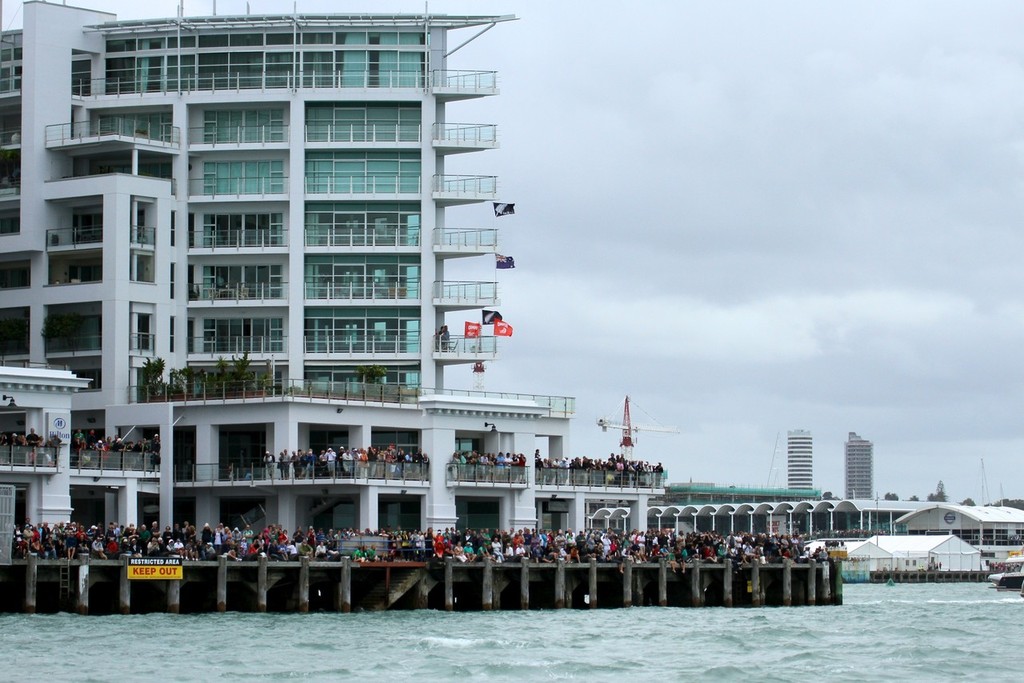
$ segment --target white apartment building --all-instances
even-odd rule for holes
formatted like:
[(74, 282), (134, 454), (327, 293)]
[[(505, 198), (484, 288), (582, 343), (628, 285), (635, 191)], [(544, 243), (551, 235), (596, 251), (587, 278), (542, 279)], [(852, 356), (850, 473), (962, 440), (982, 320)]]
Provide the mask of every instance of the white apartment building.
[(807, 430), (790, 430), (787, 434), (787, 486), (792, 489), (813, 489), (813, 438), (811, 432)]
[[(449, 223), (448, 208), (500, 200), (495, 176), (448, 172), (449, 160), (486, 173), (486, 160), (469, 153), (498, 148), (497, 127), (491, 123), (455, 123), (472, 116), (471, 100), (498, 95), (497, 73), (454, 66), (462, 44), (514, 16), (332, 15), (224, 16), (122, 21), (108, 13), (30, 0), (24, 3), (24, 29), (4, 34), (0, 54), (0, 355), (5, 366), (65, 368), (91, 384), (72, 398), (71, 432), (161, 440), (161, 458), (72, 451), (64, 442), (57, 467), (69, 468), (70, 506), (83, 521), (243, 521), (362, 528), (584, 526), (590, 499), (614, 499), (642, 521), (649, 493), (660, 493), (661, 480), (554, 479), (533, 470), (533, 452), (557, 459), (568, 454), (573, 398), (447, 390), (445, 372), (469, 373), (476, 364), (498, 360), (503, 342), (490, 334), (464, 338), (462, 325), (499, 303), (498, 280), (460, 280), (457, 262), (497, 257), (498, 229)], [(430, 463), (377, 463), (342, 470), (340, 449), (372, 447), (427, 454)], [(331, 448), (340, 454), (332, 469), (264, 468), (263, 455)], [(453, 451), (525, 453), (526, 471), (450, 465)], [(59, 522), (67, 511), (32, 505), (48, 474), (18, 480), (26, 515)], [(18, 413), (0, 413), (0, 430), (19, 431)], [(28, 461), (11, 455), (0, 471), (28, 467)], [(445, 324), (451, 337), (435, 338)]]

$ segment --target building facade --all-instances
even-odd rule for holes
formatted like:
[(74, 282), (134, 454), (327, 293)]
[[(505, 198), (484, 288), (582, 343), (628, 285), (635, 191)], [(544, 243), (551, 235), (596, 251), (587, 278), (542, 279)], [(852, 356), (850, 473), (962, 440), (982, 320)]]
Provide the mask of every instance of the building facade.
[(869, 498), (875, 494), (873, 479), (873, 443), (860, 437), (855, 432), (850, 432), (844, 447), (845, 463), (845, 497), (850, 498)]
[(806, 430), (789, 430), (787, 436), (787, 486), (792, 489), (813, 489), (813, 440), (811, 432)]
[[(474, 204), (485, 217), (498, 194), (496, 177), (480, 173), (476, 152), (498, 148), (496, 124), (462, 122), (472, 100), (498, 95), (496, 72), (453, 68), (459, 46), (512, 16), (312, 15), (201, 17), (122, 21), (107, 13), (41, 2), (25, 2), (23, 31), (5, 33), (0, 63), (0, 280), (0, 341), (4, 364), (62, 367), (91, 383), (73, 398), (70, 427), (90, 442), (68, 453), (72, 508), (86, 519), (272, 522), (352, 527), (535, 526), (540, 520), (582, 527), (589, 497), (614, 498), (642, 510), (653, 481), (547, 480), (532, 470), (535, 449), (554, 459), (567, 455), (573, 398), (448, 389), (445, 373), (466, 373), (501, 356), (498, 337), (462, 335), (464, 324), (500, 302), (497, 276), (484, 281), (460, 275), (466, 263), (496, 260), (499, 230), (462, 223)], [(525, 453), (531, 460), (521, 473), (451, 463), (453, 452)], [(131, 460), (94, 452), (91, 433), (151, 444), (159, 436), (162, 453)], [(341, 453), (367, 448), (381, 460), (347, 469)], [(292, 461), (281, 468), (280, 456), (334, 453), (337, 463)]]

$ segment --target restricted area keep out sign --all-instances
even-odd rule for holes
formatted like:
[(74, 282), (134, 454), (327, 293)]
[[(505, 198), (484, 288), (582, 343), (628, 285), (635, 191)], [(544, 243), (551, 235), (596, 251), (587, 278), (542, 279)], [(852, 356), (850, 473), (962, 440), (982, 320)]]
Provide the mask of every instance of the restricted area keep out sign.
[(130, 580), (183, 580), (183, 574), (182, 557), (155, 558), (128, 558), (127, 577)]

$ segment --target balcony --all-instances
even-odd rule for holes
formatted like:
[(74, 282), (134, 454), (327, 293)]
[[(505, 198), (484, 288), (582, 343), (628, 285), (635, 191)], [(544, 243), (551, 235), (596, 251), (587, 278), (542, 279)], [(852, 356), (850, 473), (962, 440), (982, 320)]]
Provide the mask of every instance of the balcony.
[(431, 71), (430, 84), (431, 93), (440, 100), (457, 100), (497, 95), (499, 91), (497, 85), (497, 71), (441, 70)]
[(496, 359), (498, 355), (497, 337), (492, 336), (468, 337), (452, 335), (447, 341), (434, 339), (433, 360), (446, 364), (452, 364)]
[(235, 149), (247, 147), (286, 146), (288, 142), (288, 126), (281, 124), (273, 124), (258, 126), (206, 126), (189, 128), (188, 138), (190, 146), (207, 146), (211, 148), (221, 147)]
[(638, 472), (595, 470), (584, 470), (553, 468), (540, 468), (535, 470), (535, 482), (537, 486), (554, 487), (614, 489), (619, 490), (664, 489), (666, 474), (658, 472)]
[(328, 354), (331, 358), (350, 359), (365, 358), (371, 356), (399, 356), (419, 353), (421, 349), (421, 339), (419, 334), (412, 333), (400, 335), (394, 334), (370, 334), (360, 333), (353, 335), (343, 330), (334, 335), (321, 332), (305, 335), (304, 340), (304, 353), (309, 354)]
[(272, 177), (254, 177), (224, 178), (210, 177), (189, 179), (189, 193), (192, 198), (204, 197), (214, 199), (238, 199), (267, 198), (284, 201), (287, 197), (288, 185), (288, 178), (284, 176), (274, 176)]
[(329, 278), (319, 277), (307, 278), (305, 282), (305, 299), (310, 300), (333, 300), (349, 302), (360, 300), (418, 300), (420, 291), (420, 279), (395, 276), (380, 279), (372, 277), (360, 278)]
[(234, 336), (214, 337), (196, 337), (189, 340), (189, 355), (206, 355), (215, 359), (221, 356), (262, 355), (284, 353), (287, 347), (286, 340), (283, 336)]
[(7, 149), (19, 149), (21, 145), (21, 131), (20, 127), (16, 127), (3, 130), (0, 130), (0, 147)]
[(56, 474), (58, 467), (58, 452), (57, 448), (8, 445), (2, 445), (0, 449), (0, 471), (17, 472), (40, 472), (48, 474)]
[(47, 149), (68, 149), (87, 145), (92, 146), (108, 143), (121, 143), (165, 150), (170, 149), (177, 150), (180, 146), (180, 128), (168, 124), (154, 128), (147, 126), (139, 126), (134, 119), (113, 117), (95, 121), (85, 121), (48, 125), (45, 130), (45, 145)]
[(497, 176), (461, 175), (435, 175), (432, 180), (432, 196), (439, 205), (450, 206), (494, 200), (497, 195)]
[(497, 139), (497, 127), (492, 124), (480, 124), (438, 123), (433, 125), (432, 144), (434, 149), (442, 153), (455, 153), (494, 149), (499, 146)]
[[(199, 91), (227, 93), (262, 90), (320, 89), (328, 90), (357, 89), (422, 91), (426, 86), (426, 77), (418, 72), (384, 71), (372, 72), (368, 70), (362, 72), (302, 73), (295, 75), (289, 72), (227, 73), (209, 75), (183, 74), (180, 79), (165, 77), (145, 80), (135, 77), (86, 79), (72, 82), (72, 97), (77, 99), (134, 96)], [(478, 96), (497, 93), (474, 93), (471, 88), (473, 79), (467, 76), (462, 79), (453, 77), (443, 90), (453, 98)], [(9, 84), (13, 88), (20, 88), (20, 77)], [(4, 92), (4, 82), (0, 82), (0, 93)], [(480, 84), (482, 90), (486, 79), (481, 77)], [(445, 72), (453, 74), (462, 72)]]
[(221, 285), (193, 285), (190, 294), (190, 301), (206, 301), (216, 303), (235, 303), (244, 302), (252, 304), (267, 301), (279, 301), (287, 298), (287, 282), (272, 283), (258, 282), (248, 283), (244, 282)]
[(46, 241), (47, 251), (61, 251), (81, 249), (85, 248), (92, 249), (101, 248), (103, 240), (103, 226), (83, 226), (81, 227), (55, 228), (46, 230)]
[(280, 226), (267, 229), (254, 228), (201, 230), (196, 230), (189, 233), (189, 246), (193, 249), (232, 249), (249, 248), (262, 249), (272, 247), (287, 247), (287, 231)]
[(497, 282), (466, 282), (444, 281), (433, 283), (433, 301), (434, 305), (447, 310), (469, 309), (484, 306), (493, 306), (500, 303), (497, 294)]
[(93, 355), (100, 353), (102, 350), (102, 335), (81, 335), (71, 338), (49, 338), (45, 339), (45, 352), (48, 356), (52, 354)]
[(240, 485), (250, 486), (257, 482), (261, 486), (272, 485), (323, 486), (333, 484), (384, 483), (393, 482), (397, 485), (406, 484), (425, 484), (429, 482), (429, 465), (425, 463), (387, 462), (363, 462), (339, 460), (334, 463), (306, 462), (264, 464), (256, 460), (213, 464), (197, 464), (175, 468), (175, 483)]
[(20, 199), (21, 188), (20, 175), (18, 176), (8, 176), (0, 177), (0, 204), (8, 202), (12, 202)]
[(490, 228), (468, 228), (464, 229), (444, 228), (436, 228), (433, 232), (433, 250), (435, 254), (452, 257), (481, 255), (497, 253), (498, 239), (498, 230)]
[(446, 468), (446, 485), (450, 487), (455, 486), (471, 485), (479, 487), (497, 487), (526, 488), (529, 480), (529, 467), (516, 466), (481, 465), (449, 463)]
[(150, 250), (155, 249), (156, 231), (156, 227), (142, 226), (132, 226), (130, 234), (130, 244), (132, 248)]
[(312, 247), (352, 248), (354, 247), (365, 248), (384, 247), (382, 248), (420, 247), (420, 232), (418, 226), (373, 223), (353, 225), (346, 224), (338, 225), (306, 225), (304, 234), (305, 246)]
[(155, 355), (155, 349), (156, 335), (149, 333), (132, 333), (129, 338), (129, 352), (135, 355), (150, 356)]
[(305, 195), (339, 195), (343, 196), (366, 195), (373, 197), (400, 197), (404, 195), (419, 195), (421, 188), (421, 176), (371, 175), (354, 176), (350, 175), (312, 173), (305, 176)]
[(70, 457), (70, 470), (72, 474), (101, 475), (105, 473), (116, 474), (122, 474), (128, 472), (138, 472), (159, 475), (158, 455), (153, 453), (129, 451), (122, 452), (110, 451), (84, 450), (78, 451), (72, 450)]
[(305, 142), (312, 144), (321, 143), (370, 144), (386, 144), (391, 147), (396, 143), (406, 143), (419, 144), (421, 140), (421, 128), (420, 124), (382, 123), (329, 123), (307, 122), (305, 128)]

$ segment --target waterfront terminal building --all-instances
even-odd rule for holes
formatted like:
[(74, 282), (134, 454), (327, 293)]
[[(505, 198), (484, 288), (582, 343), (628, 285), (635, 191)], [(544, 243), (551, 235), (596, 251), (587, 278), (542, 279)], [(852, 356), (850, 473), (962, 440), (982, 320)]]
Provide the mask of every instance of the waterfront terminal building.
[[(534, 451), (554, 460), (568, 455), (573, 397), (458, 390), (453, 380), (500, 358), (505, 337), (464, 335), (464, 325), (500, 303), (498, 277), (469, 279), (466, 264), (495, 264), (502, 244), (490, 203), (502, 199), (481, 152), (499, 147), (497, 125), (473, 120), (473, 102), (498, 95), (498, 74), (479, 64), (457, 64), (463, 45), (515, 16), (385, 15), (252, 15), (121, 21), (109, 13), (29, 0), (24, 3), (24, 29), (5, 33), (0, 58), (0, 347), (4, 401), (0, 431), (64, 436), (48, 460), (17, 445), (0, 445), (0, 480), (18, 485), (18, 511), (34, 521), (178, 521), (358, 527), (584, 527), (608, 499), (642, 520), (649, 496), (662, 492), (661, 475), (594, 476), (534, 470)], [(525, 454), (525, 465), (452, 463), (452, 453)], [(337, 461), (266, 466), (265, 457), (328, 451)], [(96, 450), (93, 435), (146, 445), (143, 451)], [(374, 461), (344, 460), (352, 449), (371, 449)], [(48, 377), (36, 368), (68, 370)], [(80, 433), (88, 447), (70, 447)]]

